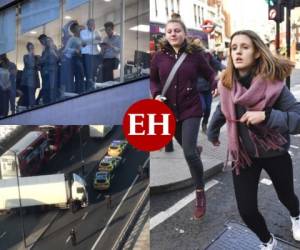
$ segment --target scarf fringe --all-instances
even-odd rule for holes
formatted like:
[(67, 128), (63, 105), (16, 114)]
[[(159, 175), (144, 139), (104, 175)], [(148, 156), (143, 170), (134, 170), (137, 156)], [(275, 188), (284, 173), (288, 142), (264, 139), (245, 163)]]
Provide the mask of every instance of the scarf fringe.
[(255, 148), (255, 156), (259, 158), (258, 145), (260, 145), (264, 151), (275, 150), (283, 150), (285, 149), (281, 146), (287, 143), (287, 140), (278, 132), (273, 130), (267, 129), (261, 129), (264, 131), (260, 131), (263, 133), (254, 133), (251, 131), (249, 131), (249, 135), (252, 141)]
[[(249, 156), (243, 147), (242, 149), (238, 150), (231, 150), (227, 152), (227, 158), (223, 168), (223, 171), (231, 171), (235, 170), (236, 174), (238, 175), (240, 174), (240, 170), (241, 166), (243, 168), (249, 166), (251, 166), (252, 162), (251, 158)], [(228, 158), (230, 157), (231, 159)]]

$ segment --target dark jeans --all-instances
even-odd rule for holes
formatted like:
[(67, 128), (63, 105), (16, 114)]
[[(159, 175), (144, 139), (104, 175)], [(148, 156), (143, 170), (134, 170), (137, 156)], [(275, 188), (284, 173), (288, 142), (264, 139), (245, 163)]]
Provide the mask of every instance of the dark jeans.
[(35, 100), (35, 93), (36, 89), (35, 87), (27, 86), (26, 91), (27, 91), (26, 94), (26, 99), (28, 100), (27, 107), (31, 107), (35, 105), (36, 101)]
[(113, 70), (115, 66), (115, 58), (107, 58), (103, 59), (103, 69), (102, 67), (103, 71), (102, 70), (103, 74), (103, 80), (104, 82), (108, 81), (112, 81), (114, 80), (113, 71)]
[(64, 93), (67, 92), (73, 92), (75, 91), (74, 82), (74, 77), (72, 63), (72, 58), (69, 58), (65, 56), (63, 56), (61, 60), (60, 75), (60, 96), (64, 96)]
[(57, 69), (52, 69), (54, 70), (49, 70), (48, 72), (44, 74), (43, 79), (43, 90), (42, 94), (43, 98), (43, 103), (46, 104), (55, 102), (57, 98), (57, 94), (56, 96), (58, 86), (57, 71)]
[(9, 88), (8, 90), (2, 90), (0, 87), (0, 117), (4, 117), (8, 115), (9, 107), (9, 98), (10, 92)]
[(94, 89), (94, 84), (96, 73), (98, 66), (100, 63), (100, 55), (95, 55), (83, 54), (83, 61), (85, 80), (86, 84), (85, 88), (87, 92), (88, 91)]
[(268, 158), (252, 159), (253, 163), (252, 166), (240, 170), (240, 175), (236, 175), (234, 170), (233, 173), (233, 180), (238, 209), (243, 220), (246, 224), (258, 237), (263, 242), (268, 242), (271, 236), (264, 219), (258, 209), (257, 198), (259, 179), (262, 169), (263, 169), (267, 172), (271, 179), (279, 199), (284, 206), (289, 210), (291, 216), (295, 217), (299, 215), (299, 201), (294, 191), (293, 176), (293, 168), (290, 154), (286, 153), (284, 155)]
[(202, 123), (203, 123), (207, 124), (208, 122), (209, 117), (211, 112), (212, 96), (210, 89), (209, 91), (205, 91), (201, 92), (201, 102), (203, 113), (203, 119)]
[(197, 147), (197, 141), (199, 130), (200, 122), (201, 118), (194, 117), (196, 118), (189, 118), (185, 120), (176, 123), (176, 127), (175, 136), (176, 139), (183, 149), (184, 155), (189, 167), (191, 175), (194, 180), (196, 189), (200, 189), (204, 188), (203, 171), (203, 165), (198, 152)]
[(85, 87), (84, 78), (84, 70), (82, 58), (80, 55), (75, 55), (72, 57), (73, 69), (75, 80), (75, 92), (79, 94), (82, 93), (86, 91)]
[(14, 115), (16, 109), (15, 105), (16, 99), (16, 81), (15, 77), (10, 77), (11, 82), (10, 95), (9, 99), (10, 105), (11, 110)]

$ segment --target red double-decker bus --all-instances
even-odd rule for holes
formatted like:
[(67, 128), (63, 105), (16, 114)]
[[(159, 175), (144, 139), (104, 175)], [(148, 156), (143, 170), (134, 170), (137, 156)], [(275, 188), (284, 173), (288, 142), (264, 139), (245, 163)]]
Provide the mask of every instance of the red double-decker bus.
[(66, 144), (78, 131), (79, 133), (80, 128), (79, 126), (67, 125), (66, 126), (62, 125), (53, 126), (51, 125), (45, 125), (39, 127), (40, 130), (45, 132), (47, 134), (50, 146), (50, 149), (55, 153), (59, 151), (65, 143)]
[(0, 174), (2, 179), (16, 177), (18, 171), (18, 176), (30, 176), (39, 173), (43, 165), (48, 161), (50, 154), (50, 147), (49, 141), (45, 132), (41, 131), (31, 131), (21, 139), (13, 146), (0, 156)]

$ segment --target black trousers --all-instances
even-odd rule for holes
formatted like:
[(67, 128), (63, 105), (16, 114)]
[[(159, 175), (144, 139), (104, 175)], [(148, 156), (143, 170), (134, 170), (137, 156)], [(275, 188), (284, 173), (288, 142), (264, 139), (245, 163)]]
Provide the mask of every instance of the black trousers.
[(113, 71), (115, 67), (115, 58), (107, 58), (103, 59), (103, 80), (104, 82), (108, 81), (112, 81), (114, 80)]
[(203, 171), (203, 165), (198, 152), (197, 147), (197, 141), (199, 130), (200, 122), (201, 118), (195, 118), (191, 118), (181, 121), (177, 122), (176, 125), (175, 137), (178, 142), (181, 146), (183, 150), (185, 158), (188, 164), (193, 181), (194, 179), (196, 189), (200, 189), (204, 188)]
[(257, 235), (262, 242), (268, 242), (271, 236), (264, 219), (258, 209), (257, 198), (259, 179), (262, 169), (264, 169), (268, 174), (273, 183), (275, 189), (279, 199), (284, 206), (289, 210), (291, 216), (295, 217), (299, 215), (299, 201), (294, 191), (293, 176), (293, 170), (292, 161), (290, 155), (286, 152), (285, 154), (270, 158), (258, 158), (252, 159), (253, 163), (251, 166), (241, 170), (239, 175), (236, 175), (234, 170), (233, 173), (233, 179), (234, 187), (238, 209), (241, 216), (246, 225)]

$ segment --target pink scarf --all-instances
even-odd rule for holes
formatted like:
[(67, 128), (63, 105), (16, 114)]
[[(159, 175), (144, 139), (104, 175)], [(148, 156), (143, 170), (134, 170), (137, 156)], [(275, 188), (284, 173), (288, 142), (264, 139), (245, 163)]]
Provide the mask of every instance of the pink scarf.
[[(249, 89), (247, 89), (236, 81), (235, 80), (231, 90), (225, 87), (219, 81), (218, 88), (220, 94), (221, 106), (222, 112), (226, 118), (228, 138), (228, 152), (225, 167), (227, 166), (230, 155), (231, 157), (232, 165), (235, 170), (238, 175), (241, 167), (250, 166), (252, 163), (251, 159), (244, 147), (240, 137), (238, 134), (237, 121), (235, 107), (236, 104), (244, 107), (249, 111), (262, 111), (267, 107), (272, 107), (279, 96), (285, 84), (281, 81), (272, 82), (268, 80), (265, 80), (259, 77), (255, 77), (252, 81)], [(261, 124), (253, 126), (249, 130), (249, 135), (255, 148), (256, 153), (256, 157), (259, 157), (258, 152), (257, 145), (259, 145), (266, 151), (270, 150), (283, 149), (280, 147), (286, 143), (285, 138), (277, 131), (267, 128)]]

